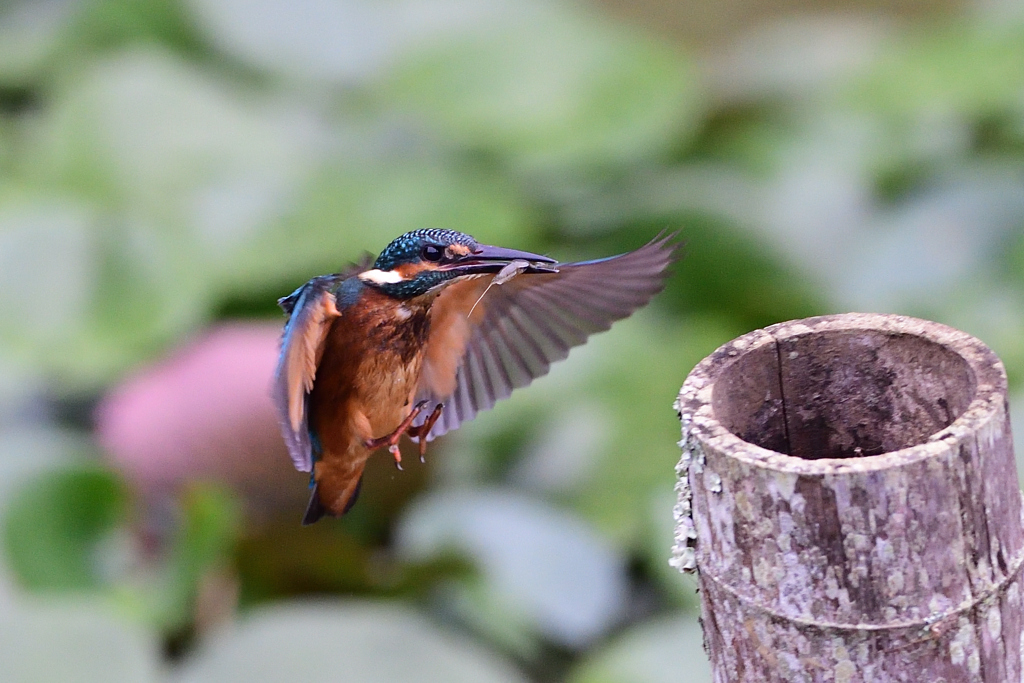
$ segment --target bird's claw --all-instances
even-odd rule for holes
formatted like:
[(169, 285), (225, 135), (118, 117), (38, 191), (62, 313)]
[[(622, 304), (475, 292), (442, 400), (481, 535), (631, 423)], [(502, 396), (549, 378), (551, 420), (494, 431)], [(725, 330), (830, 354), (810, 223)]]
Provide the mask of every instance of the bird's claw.
[(415, 428), (411, 424), (429, 401), (421, 400), (414, 407), (410, 413), (393, 432), (383, 437), (366, 439), (363, 444), (370, 450), (374, 450), (384, 445), (388, 446), (388, 450), (394, 457), (397, 469), (402, 470), (401, 461), (401, 455), (398, 444), (402, 434), (407, 433), (412, 437), (419, 437), (420, 462), (425, 462), (426, 436), (440, 415), (443, 404), (438, 404), (424, 423)]
[(438, 403), (424, 423), (409, 430), (410, 436), (414, 436), (418, 438), (420, 462), (425, 464), (425, 456), (427, 445), (427, 436), (440, 416), (443, 408), (443, 404)]

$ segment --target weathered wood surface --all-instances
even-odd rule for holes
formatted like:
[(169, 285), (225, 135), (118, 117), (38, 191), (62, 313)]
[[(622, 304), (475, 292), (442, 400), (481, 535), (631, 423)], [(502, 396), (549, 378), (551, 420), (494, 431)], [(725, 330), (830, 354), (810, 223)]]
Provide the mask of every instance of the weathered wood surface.
[(939, 324), (898, 316), (847, 314), (785, 323), (751, 333), (726, 344), (698, 365), (686, 380), (677, 404), (683, 425), (674, 565), (698, 568), (705, 640), (716, 682), (825, 681), (837, 683), (903, 681), (1004, 683), (1021, 680), (1024, 627), (1020, 571), (1024, 557), (1021, 505), (1007, 409), (1005, 372), (999, 359), (977, 339)]

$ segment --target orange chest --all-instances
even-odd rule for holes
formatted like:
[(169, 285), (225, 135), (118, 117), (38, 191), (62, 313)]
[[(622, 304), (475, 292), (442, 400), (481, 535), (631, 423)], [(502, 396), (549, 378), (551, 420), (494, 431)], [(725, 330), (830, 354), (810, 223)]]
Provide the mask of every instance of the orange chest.
[(321, 419), (315, 421), (343, 419), (357, 412), (367, 417), (375, 435), (393, 430), (408, 412), (417, 390), (430, 323), (428, 310), (408, 308), (400, 302), (378, 295), (371, 295), (359, 304), (346, 308), (333, 323), (328, 335), (311, 397), (312, 413), (318, 413)]

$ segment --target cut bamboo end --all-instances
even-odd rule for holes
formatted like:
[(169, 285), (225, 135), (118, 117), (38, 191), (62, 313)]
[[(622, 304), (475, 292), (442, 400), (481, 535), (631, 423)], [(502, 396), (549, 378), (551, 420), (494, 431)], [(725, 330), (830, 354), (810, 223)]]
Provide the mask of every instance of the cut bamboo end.
[(1024, 553), (1021, 504), (1008, 415), (1005, 370), (993, 352), (972, 336), (936, 323), (893, 315), (845, 314), (784, 323), (748, 334), (721, 347), (690, 372), (677, 403), (683, 427), (673, 565), (698, 571), (706, 645), (716, 681), (1021, 681), (1024, 624), (1020, 579)]

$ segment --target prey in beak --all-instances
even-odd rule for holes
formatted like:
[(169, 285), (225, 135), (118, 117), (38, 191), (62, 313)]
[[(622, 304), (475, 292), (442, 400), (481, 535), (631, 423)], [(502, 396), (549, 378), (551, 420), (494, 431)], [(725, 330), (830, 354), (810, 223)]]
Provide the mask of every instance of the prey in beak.
[(439, 266), (440, 270), (452, 272), (457, 278), (466, 275), (487, 274), (492, 273), (504, 275), (503, 282), (520, 273), (558, 273), (558, 262), (548, 257), (533, 253), (512, 249), (487, 245), (477, 245), (471, 249), (467, 248), (465, 254), (461, 254)]

